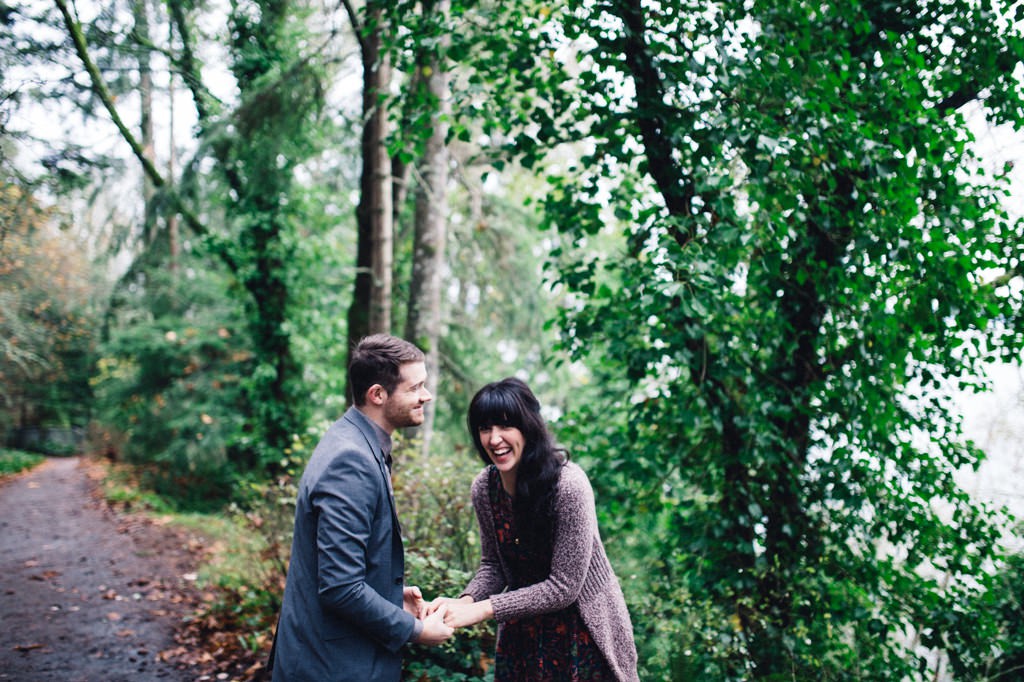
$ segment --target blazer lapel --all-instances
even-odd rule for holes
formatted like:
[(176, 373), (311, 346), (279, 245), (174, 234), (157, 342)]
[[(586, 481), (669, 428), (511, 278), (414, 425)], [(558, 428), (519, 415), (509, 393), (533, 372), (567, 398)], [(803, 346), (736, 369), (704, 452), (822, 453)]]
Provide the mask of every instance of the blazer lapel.
[(399, 537), (401, 537), (401, 526), (398, 518), (390, 472), (386, 464), (384, 452), (375, 434), (360, 422), (358, 418), (350, 419), (357, 427), (364, 438), (371, 453), (376, 461), (388, 493), (390, 507), (394, 524), (398, 532)]

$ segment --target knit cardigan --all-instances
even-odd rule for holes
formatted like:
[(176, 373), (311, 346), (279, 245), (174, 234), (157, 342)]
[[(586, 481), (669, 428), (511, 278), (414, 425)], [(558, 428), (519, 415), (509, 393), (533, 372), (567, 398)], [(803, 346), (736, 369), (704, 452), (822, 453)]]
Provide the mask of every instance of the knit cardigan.
[(637, 657), (631, 622), (622, 591), (607, 557), (599, 534), (592, 488), (584, 470), (570, 461), (563, 467), (557, 485), (554, 506), (556, 514), (550, 575), (544, 581), (508, 592), (508, 569), (500, 555), (488, 489), (488, 467), (478, 474), (472, 485), (472, 499), (480, 529), (481, 561), (478, 570), (462, 594), (471, 596), (474, 601), (491, 600), (495, 618), (499, 624), (511, 619), (556, 611), (577, 604), (581, 618), (618, 680), (622, 682), (638, 682)]

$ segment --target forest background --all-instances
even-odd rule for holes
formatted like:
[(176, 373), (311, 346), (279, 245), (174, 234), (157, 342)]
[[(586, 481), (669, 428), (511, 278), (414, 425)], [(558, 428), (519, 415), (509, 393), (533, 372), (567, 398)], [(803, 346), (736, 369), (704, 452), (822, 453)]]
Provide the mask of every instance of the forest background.
[[(475, 567), (478, 544), (467, 491), (477, 465), (462, 424), (468, 399), (485, 382), (515, 373), (532, 383), (556, 432), (595, 484), (601, 528), (632, 613), (644, 680), (1011, 680), (1024, 676), (1021, 533), (1011, 510), (964, 487), (987, 455), (965, 432), (961, 397), (990, 391), (992, 367), (1019, 369), (1023, 339), (1021, 196), (1012, 160), (982, 153), (978, 131), (1012, 135), (1024, 125), (1022, 2), (997, 1), (501, 2), (440, 0), (323, 4), (301, 0), (20, 2), (0, 3), (0, 277), (0, 431), (7, 442), (55, 450), (82, 447), (129, 464), (168, 508), (229, 518), (259, 538), (258, 559), (227, 581), (217, 608), (250, 630), (252, 647), (264, 647), (278, 606), (290, 532), (293, 483), (318, 436), (346, 407), (344, 362), (352, 341), (375, 330), (402, 334), (427, 350), (435, 398), (425, 427), (403, 435), (395, 476), (412, 577), (428, 596), (457, 593)], [(486, 679), (494, 632), (481, 626), (442, 649), (410, 651), (405, 668), (420, 679)]]

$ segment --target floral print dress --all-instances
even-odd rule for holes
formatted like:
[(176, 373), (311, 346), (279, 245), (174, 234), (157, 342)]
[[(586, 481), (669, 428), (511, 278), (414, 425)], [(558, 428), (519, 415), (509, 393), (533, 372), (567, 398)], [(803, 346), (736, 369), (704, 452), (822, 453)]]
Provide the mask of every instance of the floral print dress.
[[(580, 616), (577, 605), (573, 604), (563, 610), (512, 619), (499, 625), (495, 665), (494, 682), (595, 682), (614, 681), (614, 676)], [(491, 467), (488, 489), (499, 551), (509, 574), (509, 591), (544, 581), (550, 572), (551, 556), (529, 547), (527, 542), (520, 544), (513, 513), (512, 498), (503, 488), (497, 468)]]

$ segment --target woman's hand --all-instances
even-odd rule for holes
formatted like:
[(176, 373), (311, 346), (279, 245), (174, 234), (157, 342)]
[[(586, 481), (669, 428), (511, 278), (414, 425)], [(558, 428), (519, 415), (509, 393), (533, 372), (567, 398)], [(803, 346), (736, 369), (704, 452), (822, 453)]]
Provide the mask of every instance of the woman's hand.
[(437, 611), (442, 605), (446, 604), (473, 603), (473, 598), (468, 595), (458, 599), (446, 597), (437, 597), (426, 605), (426, 614), (431, 614)]
[(472, 602), (471, 597), (469, 601), (455, 600), (447, 603), (447, 612), (444, 617), (445, 624), (453, 628), (468, 627), (489, 619), (493, 617), (493, 607), (489, 599), (478, 602)]

